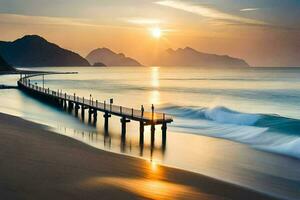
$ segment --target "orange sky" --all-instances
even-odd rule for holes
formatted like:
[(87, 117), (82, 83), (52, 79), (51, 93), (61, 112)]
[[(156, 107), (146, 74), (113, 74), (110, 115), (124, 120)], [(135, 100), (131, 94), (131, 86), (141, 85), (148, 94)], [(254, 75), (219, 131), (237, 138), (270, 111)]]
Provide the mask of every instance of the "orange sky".
[[(73, 4), (64, 1), (60, 8), (65, 6), (65, 12), (56, 8), (54, 4), (49, 3), (48, 7), (36, 11), (32, 8), (40, 5), (35, 5), (36, 0), (28, 0), (26, 5), (17, 0), (11, 0), (11, 4), (0, 0), (0, 40), (13, 40), (27, 34), (38, 34), (50, 41), (56, 43), (65, 48), (73, 50), (85, 57), (94, 48), (107, 47), (117, 52), (123, 52), (148, 66), (159, 51), (168, 48), (177, 48), (189, 46), (203, 52), (229, 55), (245, 59), (252, 66), (300, 66), (300, 33), (297, 22), (291, 23), (289, 16), (281, 17), (280, 11), (273, 8), (274, 12), (265, 5), (262, 9), (262, 4), (258, 3), (251, 8), (247, 4), (233, 5), (237, 8), (225, 5), (219, 0), (212, 1), (210, 5), (204, 4), (194, 1), (176, 1), (124, 0), (120, 5), (113, 1), (104, 1), (100, 3), (90, 0), (85, 2), (94, 2), (94, 6), (88, 6), (83, 3)], [(150, 31), (151, 27), (161, 27), (163, 34), (161, 38), (157, 39), (152, 36)], [(73, 12), (78, 6), (77, 13)]]

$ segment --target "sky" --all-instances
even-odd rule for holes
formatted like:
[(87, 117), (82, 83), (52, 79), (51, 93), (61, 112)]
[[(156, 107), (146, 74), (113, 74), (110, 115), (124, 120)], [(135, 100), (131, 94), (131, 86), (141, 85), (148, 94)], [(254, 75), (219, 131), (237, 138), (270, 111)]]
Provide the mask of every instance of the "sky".
[[(202, 52), (224, 55), (224, 54), (245, 59), (251, 66), (300, 66), (300, 0), (294, 0), (168, 0), (0, 0), (0, 40), (11, 41), (28, 34), (36, 34), (44, 37), (49, 41), (56, 43), (62, 47), (76, 52), (85, 57), (90, 51), (96, 48), (106, 47), (118, 52), (122, 52), (146, 65), (151, 65), (152, 60), (163, 50), (170, 48), (176, 49), (188, 46)], [(154, 29), (161, 29), (161, 37), (156, 37), (152, 33)]]

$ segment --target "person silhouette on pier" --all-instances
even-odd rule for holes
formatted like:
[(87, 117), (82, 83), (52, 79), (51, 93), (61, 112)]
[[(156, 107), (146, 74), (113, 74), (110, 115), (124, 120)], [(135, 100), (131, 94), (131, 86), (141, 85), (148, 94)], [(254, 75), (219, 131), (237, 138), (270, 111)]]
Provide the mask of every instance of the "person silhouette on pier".
[(143, 118), (144, 114), (144, 107), (145, 106), (141, 105), (141, 115)]
[(152, 113), (152, 120), (154, 117), (154, 105), (153, 103), (151, 107)]

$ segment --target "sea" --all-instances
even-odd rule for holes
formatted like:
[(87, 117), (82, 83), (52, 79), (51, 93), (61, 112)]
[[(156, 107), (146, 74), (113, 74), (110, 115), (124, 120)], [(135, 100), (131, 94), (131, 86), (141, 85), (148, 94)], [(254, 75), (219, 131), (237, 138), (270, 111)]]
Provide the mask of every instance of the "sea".
[[(102, 113), (98, 113), (98, 119), (96, 125), (60, 108), (52, 106), (31, 97), (17, 89), (0, 90), (0, 112), (17, 116), (46, 126), (58, 134), (62, 134), (97, 148), (107, 151), (145, 159), (150, 162), (194, 172), (284, 199), (300, 199), (300, 68), (289, 68), (285, 67), (277, 68), (268, 67), (264, 68), (215, 68), (177, 66), (179, 67), (71, 67), (37, 68), (33, 70), (68, 72), (78, 72), (78, 74), (45, 75), (44, 87), (76, 95), (81, 97), (92, 98), (101, 102), (113, 100), (113, 104), (138, 109), (143, 105), (146, 111), (150, 111), (153, 103), (156, 111), (173, 116), (174, 122), (168, 125), (166, 145), (162, 145), (161, 127), (156, 125), (155, 142), (152, 146), (150, 142), (150, 127), (146, 127), (144, 145), (139, 144), (139, 123), (132, 121), (127, 124), (126, 138), (121, 138), (121, 129), (120, 118), (114, 116), (109, 119), (109, 132), (104, 132), (104, 122)], [(17, 75), (1, 75), (0, 84), (15, 85), (20, 76)], [(31, 78), (31, 82), (43, 86), (42, 77)]]

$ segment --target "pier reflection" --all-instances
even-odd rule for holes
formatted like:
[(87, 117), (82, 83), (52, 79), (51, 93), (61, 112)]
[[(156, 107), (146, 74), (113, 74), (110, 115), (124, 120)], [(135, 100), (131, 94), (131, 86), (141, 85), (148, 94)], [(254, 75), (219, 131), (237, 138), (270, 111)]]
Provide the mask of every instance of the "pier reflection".
[(109, 148), (110, 150), (111, 146), (111, 138), (107, 130), (106, 132), (105, 130), (104, 135), (104, 141), (103, 139), (104, 143), (104, 146)]
[(58, 127), (59, 132), (64, 135), (66, 135), (85, 143), (97, 148), (118, 153), (123, 153), (128, 154), (133, 156), (142, 157), (150, 160), (151, 161), (155, 160), (160, 162), (164, 160), (164, 156), (166, 149), (166, 145), (162, 145), (159, 136), (156, 142), (155, 137), (151, 139), (150, 133), (145, 133), (145, 142), (140, 143), (140, 139), (138, 134), (131, 133), (127, 133), (127, 135), (123, 135), (120, 133), (112, 131), (105, 131), (103, 127), (99, 127), (99, 130), (95, 126), (93, 131), (70, 129), (63, 127)]

